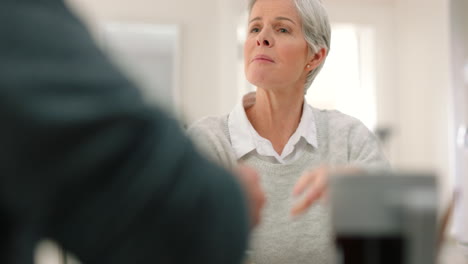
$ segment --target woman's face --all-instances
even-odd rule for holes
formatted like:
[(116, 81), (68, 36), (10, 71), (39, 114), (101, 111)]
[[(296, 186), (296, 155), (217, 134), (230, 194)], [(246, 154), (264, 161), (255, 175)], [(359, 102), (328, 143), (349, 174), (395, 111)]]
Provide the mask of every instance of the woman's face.
[(244, 47), (245, 73), (248, 81), (257, 87), (268, 88), (277, 88), (294, 86), (303, 88), (307, 74), (311, 69), (306, 67), (311, 57), (308, 46), (304, 38), (302, 31), (302, 26), (299, 14), (296, 10), (293, 0), (257, 0), (253, 7), (249, 18), (248, 31)]

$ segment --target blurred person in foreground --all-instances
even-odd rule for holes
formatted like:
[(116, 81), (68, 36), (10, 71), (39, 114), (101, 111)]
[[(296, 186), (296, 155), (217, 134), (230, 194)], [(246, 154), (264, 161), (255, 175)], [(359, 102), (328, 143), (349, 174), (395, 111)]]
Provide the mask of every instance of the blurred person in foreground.
[(388, 165), (375, 136), (358, 120), (337, 111), (319, 110), (307, 104), (304, 95), (324, 64), (330, 47), (330, 26), (326, 11), (319, 0), (251, 0), (249, 7), (248, 33), (244, 46), (245, 73), (248, 81), (257, 87), (256, 92), (245, 95), (240, 103), (229, 114), (218, 117), (207, 117), (192, 125), (189, 132), (205, 153), (220, 164), (228, 168), (235, 168), (240, 163), (253, 167), (259, 172), (267, 200), (261, 223), (254, 232), (251, 244), (251, 261), (256, 264), (333, 263), (332, 236), (330, 228), (329, 211), (321, 203), (313, 203), (326, 192), (328, 174), (335, 169), (348, 168), (359, 169), (384, 168)]
[(0, 5), (0, 116), (2, 123), (0, 134), (0, 263), (32, 264), (34, 249), (38, 241), (45, 238), (53, 239), (85, 264), (122, 263), (241, 263), (246, 246), (249, 227), (258, 221), (263, 198), (255, 172), (245, 168), (239, 170), (240, 182), (224, 170), (208, 162), (199, 156), (176, 123), (158, 110), (145, 105), (137, 89), (114, 68), (95, 46), (84, 26), (72, 15), (61, 0), (1, 0)]

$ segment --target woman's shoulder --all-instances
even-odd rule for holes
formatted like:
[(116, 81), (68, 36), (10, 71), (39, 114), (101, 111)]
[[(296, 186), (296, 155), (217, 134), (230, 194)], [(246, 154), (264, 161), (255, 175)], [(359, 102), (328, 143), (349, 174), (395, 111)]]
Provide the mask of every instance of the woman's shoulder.
[(205, 117), (193, 123), (188, 130), (188, 134), (200, 151), (206, 155), (206, 157), (226, 168), (233, 168), (236, 160), (230, 143), (227, 120), (229, 115), (224, 115), (222, 116), (213, 116)]
[(345, 145), (346, 147), (346, 161), (353, 164), (364, 167), (389, 168), (388, 162), (384, 155), (377, 137), (358, 119), (336, 110), (323, 110), (315, 109), (314, 111), (317, 122), (317, 128), (320, 138), (326, 141), (333, 153), (340, 153)]
[(351, 130), (369, 131), (369, 129), (365, 126), (363, 122), (358, 119), (354, 117), (341, 112), (337, 110), (329, 110), (314, 108), (312, 107), (317, 126), (320, 128), (326, 126), (328, 130), (336, 131)]
[(223, 115), (219, 116), (208, 116), (200, 119), (196, 121), (190, 126), (189, 125), (188, 131), (189, 135), (193, 136), (202, 135), (208, 136), (209, 135), (222, 135), (226, 134), (227, 126), (227, 115)]

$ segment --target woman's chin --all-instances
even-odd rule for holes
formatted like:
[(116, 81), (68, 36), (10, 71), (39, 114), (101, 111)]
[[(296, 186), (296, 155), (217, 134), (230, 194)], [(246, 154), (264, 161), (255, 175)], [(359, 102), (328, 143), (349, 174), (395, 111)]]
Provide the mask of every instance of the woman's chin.
[(275, 77), (273, 73), (269, 72), (268, 73), (262, 72), (256, 72), (256, 73), (248, 75), (247, 76), (247, 80), (253, 85), (257, 87), (265, 87), (265, 88), (278, 85), (278, 78), (273, 78)]

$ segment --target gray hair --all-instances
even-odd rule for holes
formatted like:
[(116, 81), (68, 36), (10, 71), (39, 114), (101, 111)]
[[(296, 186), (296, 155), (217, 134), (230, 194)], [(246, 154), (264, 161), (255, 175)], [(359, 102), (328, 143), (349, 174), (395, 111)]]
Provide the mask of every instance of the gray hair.
[[(294, 0), (298, 12), (302, 23), (302, 31), (305, 39), (311, 52), (316, 53), (322, 48), (326, 48), (326, 54), (327, 56), (330, 49), (331, 35), (331, 28), (327, 13), (323, 5), (321, 0)], [(304, 90), (305, 93), (323, 67), (325, 60), (315, 69), (309, 73), (306, 79)], [(254, 5), (257, 0), (249, 0), (248, 10), (250, 14)]]

